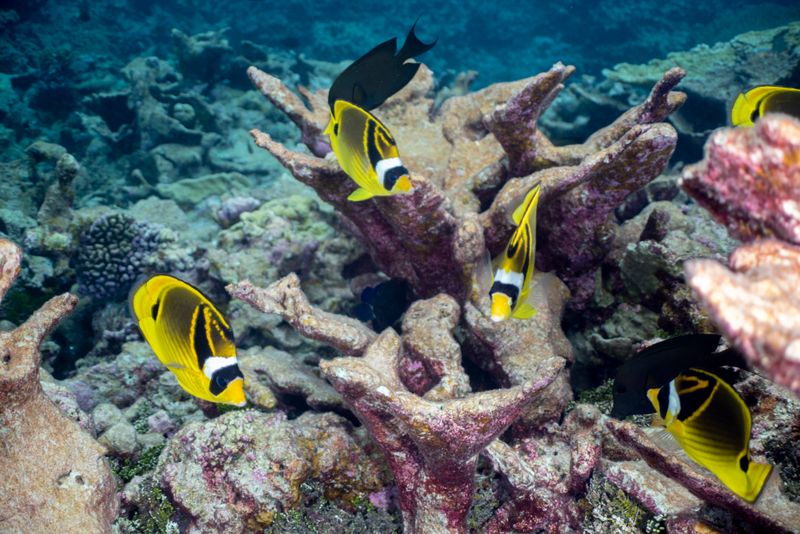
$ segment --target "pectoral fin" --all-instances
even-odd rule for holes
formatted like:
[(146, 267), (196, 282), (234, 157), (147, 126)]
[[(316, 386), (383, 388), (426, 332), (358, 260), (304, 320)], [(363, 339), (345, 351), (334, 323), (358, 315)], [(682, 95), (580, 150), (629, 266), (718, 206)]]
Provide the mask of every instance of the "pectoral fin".
[(513, 313), (512, 317), (519, 319), (528, 319), (532, 317), (537, 314), (537, 310), (534, 307), (527, 303), (522, 303), (517, 310)]
[(358, 202), (362, 201), (367, 200), (375, 196), (374, 194), (363, 188), (358, 188), (354, 191), (348, 196), (348, 200), (354, 202)]

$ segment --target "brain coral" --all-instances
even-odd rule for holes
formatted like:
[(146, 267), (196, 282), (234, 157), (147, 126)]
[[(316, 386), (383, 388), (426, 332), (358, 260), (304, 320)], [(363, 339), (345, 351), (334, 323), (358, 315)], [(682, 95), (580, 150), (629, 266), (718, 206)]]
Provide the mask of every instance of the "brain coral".
[(146, 269), (149, 264), (151, 255), (157, 252), (162, 242), (159, 229), (155, 226), (140, 222), (125, 214), (113, 213), (99, 218), (81, 235), (76, 260), (76, 268), (80, 293), (100, 298), (119, 299), (127, 293), (133, 283)]

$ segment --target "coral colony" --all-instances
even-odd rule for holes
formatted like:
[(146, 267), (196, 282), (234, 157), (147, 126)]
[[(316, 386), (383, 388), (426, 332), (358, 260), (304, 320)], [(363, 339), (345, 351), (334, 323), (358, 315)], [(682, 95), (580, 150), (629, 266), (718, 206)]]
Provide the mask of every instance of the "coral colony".
[[(0, 167), (0, 532), (237, 533), (797, 532), (800, 527), (800, 296), (800, 119), (791, 113), (800, 74), (800, 23), (789, 23), (637, 65), (627, 63), (577, 81), (574, 66), (558, 62), (538, 75), (471, 88), (474, 72), (433, 72), (450, 34), (425, 42), (410, 31), (384, 75), (409, 67), (404, 58), (420, 56), (401, 84), (360, 84), (358, 69), (335, 81), (351, 62), (331, 63), (297, 53), (243, 39), (237, 32), (171, 30), (172, 51), (130, 57), (113, 69), (101, 59), (53, 51), (24, 73), (23, 47), (3, 61), (0, 141), (8, 152)], [(705, 399), (726, 399), (738, 408), (741, 446), (698, 456), (681, 430), (702, 432), (694, 413), (724, 427), (734, 415), (718, 401), (711, 412)], [(0, 30), (10, 43), (51, 4), (14, 2), (0, 13)], [(684, 343), (701, 343), (683, 367), (646, 374)], [(101, 24), (104, 6), (81, 2), (73, 16), (83, 24)], [(756, 489), (739, 487), (752, 464), (770, 474)], [(503, 317), (493, 317), (490, 286), (510, 303)], [(47, 119), (62, 128), (57, 136), (46, 135)], [(726, 106), (742, 92), (733, 121)], [(504, 271), (512, 256), (526, 267)], [(435, 36), (422, 17), (416, 31)], [(635, 369), (622, 381), (616, 369)]]

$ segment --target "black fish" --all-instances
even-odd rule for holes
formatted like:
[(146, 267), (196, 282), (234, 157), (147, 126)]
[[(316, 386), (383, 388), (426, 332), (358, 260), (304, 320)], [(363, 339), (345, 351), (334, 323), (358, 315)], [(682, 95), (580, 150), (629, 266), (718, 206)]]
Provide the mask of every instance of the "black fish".
[(401, 89), (413, 78), (420, 66), (418, 63), (404, 63), (410, 59), (416, 57), (431, 49), (437, 42), (427, 44), (419, 40), (414, 31), (416, 25), (416, 21), (408, 34), (402, 47), (396, 54), (397, 39), (393, 38), (380, 44), (352, 63), (336, 78), (329, 92), (328, 99), (331, 113), (334, 109), (334, 105), (337, 100), (344, 100), (367, 110), (372, 110)]
[(719, 374), (721, 366), (748, 368), (743, 356), (731, 348), (715, 354), (721, 336), (714, 334), (690, 334), (669, 339), (645, 348), (618, 368), (613, 389), (613, 407), (610, 416), (621, 419), (630, 415), (653, 413), (653, 408), (647, 397), (647, 390), (654, 388), (660, 388), (689, 368), (697, 368), (713, 371)]
[(404, 280), (390, 279), (372, 287), (366, 287), (361, 294), (361, 302), (355, 307), (353, 311), (357, 318), (364, 322), (372, 321), (373, 329), (380, 332), (396, 323), (409, 306), (408, 297), (408, 285)]

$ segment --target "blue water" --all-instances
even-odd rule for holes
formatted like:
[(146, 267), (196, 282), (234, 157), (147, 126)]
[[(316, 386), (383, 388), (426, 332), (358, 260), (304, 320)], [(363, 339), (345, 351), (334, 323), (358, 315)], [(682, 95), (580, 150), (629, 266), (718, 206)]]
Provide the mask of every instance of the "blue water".
[[(440, 76), (447, 71), (478, 70), (477, 86), (528, 76), (548, 67), (557, 60), (576, 65), (579, 73), (599, 74), (602, 69), (620, 62), (639, 63), (702, 43), (713, 44), (745, 31), (777, 26), (800, 18), (800, 3), (789, 0), (754, 1), (742, 0), (620, 2), (612, 0), (575, 2), (497, 2), (450, 0), (435, 2), (381, 2), (234, 0), (224, 2), (192, 0), (161, 2), (153, 0), (115, 0), (103, 1), (69, 0), (45, 2), (41, 9), (33, 10), (21, 24), (5, 28), (3, 39), (15, 49), (13, 54), (6, 48), (0, 60), (0, 73), (15, 73), (29, 66), (40, 54), (66, 47), (74, 54), (90, 54), (120, 66), (136, 55), (166, 56), (172, 51), (171, 28), (177, 28), (189, 34), (229, 27), (228, 37), (234, 49), (244, 40), (301, 53), (310, 58), (336, 62), (354, 58), (391, 35), (402, 37), (415, 19), (420, 16), (419, 31), (422, 38), (439, 38), (438, 47), (425, 60)], [(41, 0), (5, 1), (2, 7), (38, 4)], [(10, 61), (8, 55), (23, 55), (26, 62)]]

